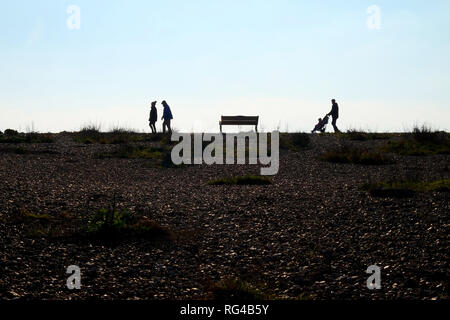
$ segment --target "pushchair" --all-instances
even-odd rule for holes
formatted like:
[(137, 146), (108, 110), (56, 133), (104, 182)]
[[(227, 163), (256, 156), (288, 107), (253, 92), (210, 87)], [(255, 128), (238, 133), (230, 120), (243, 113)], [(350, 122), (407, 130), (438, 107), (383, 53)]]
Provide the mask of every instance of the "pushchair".
[(315, 133), (316, 131), (320, 131), (321, 133), (325, 132), (326, 128), (327, 123), (328, 125), (329, 119), (329, 115), (325, 115), (323, 119), (321, 118), (318, 119), (319, 121), (312, 131), (311, 132), (311, 133)]

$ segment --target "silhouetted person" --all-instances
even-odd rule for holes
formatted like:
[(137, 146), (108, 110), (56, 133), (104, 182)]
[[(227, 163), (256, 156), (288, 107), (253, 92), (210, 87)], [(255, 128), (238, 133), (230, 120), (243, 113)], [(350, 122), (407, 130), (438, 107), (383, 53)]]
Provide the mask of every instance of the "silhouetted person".
[(336, 122), (339, 117), (339, 107), (335, 100), (336, 99), (332, 99), (332, 107), (331, 111), (326, 115), (331, 115), (332, 117), (332, 125), (334, 129), (335, 134), (336, 133), (340, 132), (336, 125)]
[(149, 125), (152, 131), (152, 133), (156, 133), (157, 132), (155, 124), (157, 120), (157, 110), (155, 104), (156, 106), (156, 101), (155, 101), (151, 103), (151, 108), (149, 118)]
[(167, 126), (169, 134), (173, 133), (172, 132), (171, 127), (171, 121), (173, 118), (170, 107), (169, 106), (165, 100), (160, 103), (164, 106), (163, 115), (161, 119), (164, 120), (163, 123), (163, 133), (165, 133)]

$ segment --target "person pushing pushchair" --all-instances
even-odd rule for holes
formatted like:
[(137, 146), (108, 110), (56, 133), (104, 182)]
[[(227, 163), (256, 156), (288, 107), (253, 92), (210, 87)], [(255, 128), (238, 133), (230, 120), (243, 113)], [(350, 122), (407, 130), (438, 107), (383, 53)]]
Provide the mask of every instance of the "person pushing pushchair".
[(332, 118), (332, 125), (335, 133), (340, 133), (340, 130), (336, 127), (336, 122), (339, 117), (339, 107), (335, 99), (331, 99), (332, 104), (332, 108), (331, 110), (323, 119), (319, 118), (319, 121), (312, 131), (312, 133), (317, 132), (315, 131), (325, 132), (326, 126), (328, 123), (330, 115)]

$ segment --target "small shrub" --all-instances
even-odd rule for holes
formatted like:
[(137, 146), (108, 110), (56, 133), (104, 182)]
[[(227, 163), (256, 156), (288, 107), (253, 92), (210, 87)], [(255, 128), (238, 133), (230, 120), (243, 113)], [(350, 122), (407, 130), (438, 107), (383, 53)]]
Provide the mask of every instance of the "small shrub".
[(87, 125), (82, 128), (81, 128), (79, 132), (86, 135), (90, 135), (99, 134), (102, 126), (94, 124), (89, 124), (91, 125)]
[(353, 129), (351, 129), (344, 133), (339, 136), (350, 140), (357, 141), (378, 140), (385, 140), (390, 139), (390, 135), (386, 133), (376, 133), (360, 131)]
[(125, 210), (120, 210), (113, 208), (115, 209), (100, 209), (97, 213), (89, 223), (88, 232), (93, 233), (114, 233), (122, 231), (125, 227), (131, 223), (131, 217), (129, 213)]
[(166, 151), (162, 148), (149, 147), (141, 146), (137, 146), (129, 144), (125, 144), (127, 145), (123, 145), (116, 151), (108, 153), (101, 153), (97, 154), (97, 158), (112, 158), (133, 159), (162, 159), (163, 153)]
[(127, 210), (120, 210), (114, 207), (107, 209), (100, 209), (97, 213), (89, 222), (87, 229), (88, 236), (108, 240), (119, 240), (125, 238), (136, 238), (134, 237), (149, 239), (172, 239), (172, 233), (166, 229), (161, 227), (156, 223), (152, 221), (141, 219), (137, 219), (130, 214)]
[(100, 125), (89, 125), (81, 129), (79, 132), (73, 133), (73, 141), (86, 144), (119, 144), (136, 142), (140, 142), (145, 140), (145, 135), (137, 133), (130, 129), (117, 127), (112, 128), (109, 132), (100, 132)]
[(380, 151), (397, 153), (402, 155), (419, 156), (424, 156), (438, 154), (450, 154), (450, 138), (447, 132), (433, 131), (425, 125), (421, 127), (415, 127), (411, 133), (405, 135), (398, 141), (390, 141), (380, 149)]
[(412, 137), (416, 142), (424, 144), (428, 143), (433, 144), (441, 144), (447, 142), (448, 138), (446, 133), (444, 132), (438, 131), (434, 131), (430, 128), (424, 125), (422, 125), (422, 127), (415, 126), (413, 129), (412, 134), (411, 132)]
[(450, 192), (450, 179), (444, 179), (430, 182), (412, 181), (397, 181), (383, 182), (371, 184), (365, 184), (362, 189), (368, 192), (373, 196), (380, 197), (394, 197), (401, 198), (410, 197), (414, 196), (417, 192)]
[(15, 136), (19, 135), (19, 132), (15, 130), (11, 129), (6, 129), (4, 133), (5, 136)]
[(349, 163), (365, 165), (381, 165), (392, 164), (393, 160), (387, 157), (383, 154), (379, 152), (371, 151), (366, 150), (358, 148), (352, 148), (345, 146), (338, 149), (327, 152), (321, 155), (321, 160), (329, 162), (338, 163)]
[(208, 184), (213, 185), (267, 185), (272, 183), (270, 179), (266, 177), (252, 175), (248, 175), (246, 176), (240, 176), (236, 177), (224, 178), (212, 180), (209, 181)]

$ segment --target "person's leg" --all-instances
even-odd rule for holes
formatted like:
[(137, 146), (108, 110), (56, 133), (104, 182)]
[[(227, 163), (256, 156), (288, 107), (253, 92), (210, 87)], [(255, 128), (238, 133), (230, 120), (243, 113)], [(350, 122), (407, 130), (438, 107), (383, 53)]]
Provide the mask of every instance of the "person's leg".
[(156, 127), (154, 121), (151, 125), (152, 133), (156, 133)]
[(169, 134), (172, 134), (171, 125), (171, 120), (168, 120), (167, 123), (168, 130)]
[(337, 118), (333, 117), (332, 121), (332, 125), (334, 129), (335, 134), (336, 133), (338, 133), (341, 131), (337, 128), (336, 124)]
[(166, 120), (164, 120), (162, 125), (163, 127), (163, 133), (165, 133), (166, 129), (165, 130), (166, 126)]

